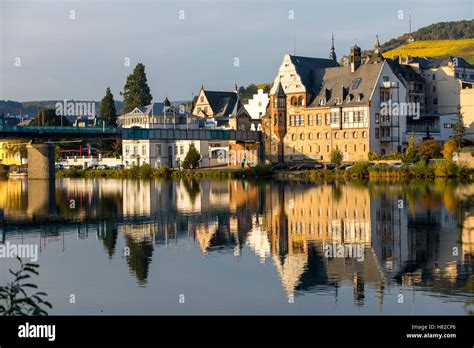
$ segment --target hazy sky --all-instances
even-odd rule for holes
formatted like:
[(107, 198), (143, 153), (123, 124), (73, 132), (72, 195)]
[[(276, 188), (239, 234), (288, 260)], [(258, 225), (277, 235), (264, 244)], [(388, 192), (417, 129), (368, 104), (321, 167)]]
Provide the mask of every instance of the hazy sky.
[[(285, 53), (292, 53), (296, 36), (296, 55), (327, 57), (330, 46), (331, 31), (335, 33), (335, 45), (338, 58), (347, 53), (354, 41), (363, 48), (372, 48), (376, 32), (382, 42), (408, 31), (408, 8), (412, 8), (412, 28), (416, 29), (434, 22), (471, 19), (474, 11), (474, 0), (414, 0), (408, 1), (354, 0), (333, 0), (329, 1), (309, 0), (224, 0), (154, 1), (150, 0), (108, 1), (1, 0), (0, 22), (0, 98), (21, 101), (54, 99), (99, 100), (103, 97), (106, 87), (110, 86), (116, 99), (122, 99), (119, 94), (129, 73), (138, 62), (144, 63), (154, 101), (162, 101), (166, 94), (170, 100), (190, 99), (192, 93), (197, 93), (201, 85), (213, 90), (231, 90), (234, 83), (245, 86), (251, 83), (272, 82)], [(400, 9), (404, 12), (404, 19), (398, 19)], [(130, 58), (130, 67), (124, 66), (126, 58)], [(236, 57), (239, 61), (239, 67), (234, 66)]]

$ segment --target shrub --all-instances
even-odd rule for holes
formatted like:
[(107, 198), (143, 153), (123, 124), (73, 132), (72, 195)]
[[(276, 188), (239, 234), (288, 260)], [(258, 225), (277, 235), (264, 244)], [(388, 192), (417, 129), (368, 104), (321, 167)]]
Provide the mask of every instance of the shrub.
[(418, 178), (429, 177), (433, 177), (435, 173), (434, 174), (434, 170), (433, 166), (431, 166), (427, 165), (424, 161), (420, 161), (411, 167), (410, 168), (410, 174), (415, 177)]
[(440, 160), (435, 163), (434, 167), (435, 175), (438, 177), (456, 177), (458, 173), (458, 167), (453, 161), (449, 160)]
[(352, 176), (363, 177), (367, 177), (369, 174), (369, 168), (370, 166), (368, 162), (357, 162), (350, 170), (350, 175)]

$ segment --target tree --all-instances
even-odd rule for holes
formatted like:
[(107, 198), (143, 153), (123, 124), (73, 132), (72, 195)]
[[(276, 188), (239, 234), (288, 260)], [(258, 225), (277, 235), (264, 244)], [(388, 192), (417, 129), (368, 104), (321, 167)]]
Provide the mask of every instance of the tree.
[(136, 107), (141, 107), (150, 104), (152, 100), (152, 96), (150, 92), (150, 89), (147, 83), (147, 79), (145, 71), (145, 67), (142, 63), (138, 63), (134, 69), (133, 73), (128, 76), (124, 89), (121, 93), (124, 99), (124, 108), (123, 112), (127, 113), (131, 111)]
[(419, 161), (419, 155), (417, 151), (415, 138), (415, 134), (412, 132), (409, 139), (407, 148), (405, 153), (402, 157), (402, 162), (405, 163), (415, 163)]
[(106, 125), (109, 127), (116, 127), (117, 125), (117, 116), (114, 99), (110, 89), (110, 87), (107, 87), (105, 96), (103, 98), (101, 102), (100, 107), (99, 115), (104, 119), (105, 119)]
[(456, 141), (452, 139), (446, 141), (441, 151), (442, 154), (445, 159), (451, 160), (453, 157), (454, 151), (455, 153), (458, 149), (458, 145)]
[(58, 116), (55, 109), (46, 109), (40, 110), (37, 116), (31, 121), (30, 125), (33, 126), (69, 126), (70, 124), (66, 117), (62, 116)]
[(194, 144), (191, 144), (184, 160), (182, 165), (184, 169), (195, 169), (199, 167), (200, 159), (201, 161), (201, 156), (200, 154), (195, 147)]
[(452, 138), (456, 141), (458, 146), (462, 147), (464, 141), (465, 131), (464, 123), (463, 118), (463, 112), (462, 114), (460, 105), (458, 105), (457, 110), (457, 120), (455, 125), (453, 129), (453, 133)]
[(342, 152), (338, 149), (335, 149), (331, 151), (330, 159), (331, 157), (331, 162), (336, 168), (340, 166), (343, 158), (343, 156)]
[(432, 139), (428, 140), (425, 140), (420, 143), (417, 149), (417, 151), (420, 157), (426, 162), (430, 159), (434, 158), (438, 158), (441, 157), (441, 147), (439, 141)]

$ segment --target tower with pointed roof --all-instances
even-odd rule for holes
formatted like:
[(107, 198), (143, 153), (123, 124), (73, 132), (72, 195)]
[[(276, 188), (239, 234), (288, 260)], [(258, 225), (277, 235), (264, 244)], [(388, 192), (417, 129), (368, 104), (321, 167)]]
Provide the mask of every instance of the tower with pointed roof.
[(380, 46), (381, 48), (378, 36), (378, 34), (376, 34), (376, 36), (374, 46), (374, 52), (375, 54), (379, 54), (380, 52)]
[(331, 59), (335, 61), (337, 60), (337, 56), (335, 51), (334, 42), (334, 34), (332, 34), (332, 44), (329, 55), (329, 59)]
[(282, 85), (280, 81), (279, 84), (271, 100), (273, 112), (271, 116), (272, 118), (272, 123), (273, 133), (277, 136), (278, 140), (278, 160), (280, 163), (284, 162), (284, 146), (283, 142), (286, 134), (286, 130), (287, 104), (287, 98)]

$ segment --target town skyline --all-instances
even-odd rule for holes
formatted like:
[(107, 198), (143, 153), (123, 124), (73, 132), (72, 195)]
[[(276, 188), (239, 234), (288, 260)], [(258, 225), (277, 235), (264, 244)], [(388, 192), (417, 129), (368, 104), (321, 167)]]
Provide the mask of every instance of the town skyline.
[[(114, 3), (114, 8), (107, 7), (109, 2), (62, 3), (42, 1), (36, 3), (3, 1), (1, 7), (3, 22), (1, 65), (3, 77), (0, 88), (0, 99), (21, 101), (52, 100), (100, 100), (109, 85), (116, 100), (120, 100), (125, 80), (138, 62), (144, 63), (154, 102), (161, 102), (166, 96), (171, 100), (188, 100), (199, 91), (201, 85), (210, 90), (231, 90), (233, 85), (246, 86), (253, 83), (271, 83), (283, 55), (287, 53), (303, 56), (327, 58), (331, 44), (331, 33), (335, 34), (335, 48), (339, 59), (348, 53), (351, 46), (355, 43), (364, 49), (372, 49), (376, 33), (382, 43), (408, 31), (408, 10), (411, 6), (413, 31), (434, 22), (472, 18), (464, 8), (472, 8), (471, 1), (465, 0), (449, 6), (439, 2), (431, 2), (428, 9), (424, 1), (396, 3), (393, 8), (375, 9), (372, 1), (366, 1), (351, 10), (349, 18), (335, 5), (310, 3), (306, 1), (291, 3), (283, 1), (261, 11), (259, 5), (268, 3), (251, 4), (244, 2), (232, 3), (234, 11), (228, 5), (213, 1), (199, 2), (200, 6), (186, 2), (168, 4), (165, 11), (157, 12), (156, 22), (145, 17), (154, 10), (139, 14), (140, 6), (160, 6), (146, 2), (138, 2), (137, 12), (127, 12), (131, 22), (140, 17), (144, 28), (129, 30), (115, 27), (128, 2)], [(251, 24), (247, 29), (238, 22), (239, 32), (234, 31), (228, 20), (249, 20)], [(43, 26), (37, 32), (31, 29), (44, 20), (55, 23), (59, 26)], [(20, 27), (13, 25), (19, 13), (28, 25)], [(324, 12), (329, 16), (316, 15), (318, 22), (314, 23), (314, 12), (305, 10), (306, 5), (319, 13)], [(158, 43), (147, 49), (147, 44), (158, 39), (163, 41), (163, 51)], [(369, 16), (372, 25), (357, 26), (362, 17), (366, 21)], [(215, 30), (216, 18), (223, 22), (219, 31)], [(104, 12), (111, 13), (109, 17), (96, 21)], [(403, 11), (404, 19), (397, 20), (399, 10)], [(196, 40), (201, 34), (208, 40)], [(15, 66), (16, 58), (20, 58), (20, 66)], [(52, 60), (48, 53), (58, 53)], [(89, 30), (99, 33), (91, 37)], [(130, 66), (123, 66), (128, 57)], [(336, 21), (334, 15), (346, 20)], [(333, 14), (332, 6), (340, 10)], [(61, 56), (66, 49), (71, 54)], [(282, 40), (268, 40), (277, 36)], [(391, 19), (394, 25), (386, 26)], [(124, 48), (120, 42), (128, 42)], [(268, 21), (273, 17), (281, 20)], [(120, 38), (110, 33), (119, 33)], [(32, 79), (42, 84), (31, 83)]]

